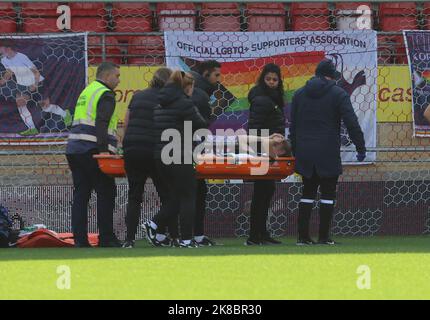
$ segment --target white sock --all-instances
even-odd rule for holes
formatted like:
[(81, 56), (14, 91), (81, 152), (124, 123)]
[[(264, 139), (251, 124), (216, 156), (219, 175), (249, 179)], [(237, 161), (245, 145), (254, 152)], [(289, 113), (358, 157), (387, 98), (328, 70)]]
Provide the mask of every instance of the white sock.
[(60, 106), (52, 104), (51, 104), (47, 107), (43, 108), (43, 111), (59, 115), (63, 118), (66, 116), (66, 111), (61, 108)]
[(191, 242), (191, 240), (183, 240), (183, 243), (187, 245), (189, 245)]
[(202, 242), (204, 238), (204, 235), (200, 236), (195, 236), (194, 239), (196, 242)]
[(321, 204), (325, 204), (334, 205), (334, 200), (327, 200), (321, 199), (320, 202)]
[(21, 117), (26, 126), (30, 129), (35, 129), (35, 125), (33, 121), (32, 116), (28, 109), (26, 105), (24, 106), (18, 106), (18, 110)]
[(160, 241), (164, 241), (166, 239), (166, 235), (162, 234), (158, 234), (157, 232), (156, 236), (156, 240), (162, 242)]
[(151, 228), (156, 229), (159, 227), (152, 221), (150, 221), (150, 224)]

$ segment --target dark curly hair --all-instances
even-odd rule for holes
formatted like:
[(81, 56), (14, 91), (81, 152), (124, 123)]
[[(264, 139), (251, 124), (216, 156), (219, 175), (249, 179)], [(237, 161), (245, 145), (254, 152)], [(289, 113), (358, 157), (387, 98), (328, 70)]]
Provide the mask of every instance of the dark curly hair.
[(281, 100), (281, 105), (284, 106), (284, 90), (281, 72), (281, 70), (279, 66), (273, 63), (269, 63), (264, 66), (264, 67), (258, 79), (256, 84), (262, 88), (267, 92), (271, 91), (270, 90), (270, 89), (266, 84), (264, 80), (265, 76), (269, 73), (274, 73), (278, 76), (279, 80), (277, 89), (276, 90)]

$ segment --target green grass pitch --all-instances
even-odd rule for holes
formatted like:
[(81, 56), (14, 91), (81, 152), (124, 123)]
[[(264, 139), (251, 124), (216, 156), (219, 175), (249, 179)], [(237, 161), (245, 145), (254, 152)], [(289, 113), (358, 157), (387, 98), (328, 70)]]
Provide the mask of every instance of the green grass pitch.
[[(333, 247), (320, 246), (308, 247), (296, 247), (294, 239), (283, 237), (284, 244), (279, 246), (243, 247), (244, 239), (220, 239), (222, 246), (188, 249), (150, 247), (145, 241), (138, 241), (136, 249), (0, 249), (0, 299), (289, 299), (430, 299), (430, 237), (389, 237), (335, 238), (343, 244)], [(67, 266), (70, 271), (70, 289), (57, 288), (58, 278), (64, 275), (59, 266)], [(371, 288), (358, 289), (357, 282), (363, 283), (363, 276)], [(365, 266), (370, 273), (360, 274), (359, 266)]]

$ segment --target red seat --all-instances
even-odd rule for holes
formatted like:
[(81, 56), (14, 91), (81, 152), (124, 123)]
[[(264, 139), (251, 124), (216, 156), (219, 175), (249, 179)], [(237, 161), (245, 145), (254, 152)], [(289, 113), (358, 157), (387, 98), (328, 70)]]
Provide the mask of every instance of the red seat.
[(202, 22), (202, 26), (201, 26), (204, 31), (240, 31), (240, 14), (239, 5), (236, 3), (203, 3), (201, 12)]
[(379, 10), (382, 15), (398, 15), (413, 14), (417, 12), (416, 3), (414, 2), (382, 2), (379, 7)]
[(16, 16), (12, 3), (0, 3), (0, 33), (14, 33), (17, 31)]
[(56, 32), (60, 32), (60, 31), (57, 26), (57, 18), (55, 17), (24, 17), (23, 20), (23, 27), (22, 31), (26, 33), (43, 33)]
[(42, 2), (38, 3), (24, 3), (24, 1), (21, 5), (22, 15), (23, 24), (22, 31), (26, 33), (35, 33), (54, 32), (58, 32), (60, 31), (57, 26), (57, 20), (58, 16), (57, 11), (58, 3), (46, 3)]
[(330, 29), (329, 18), (330, 11), (329, 10), (328, 3), (292, 3), (290, 15), (291, 15), (292, 29), (295, 31), (324, 31)]
[(94, 32), (106, 32), (107, 28), (107, 22), (103, 19), (100, 17), (73, 17), (71, 23), (71, 30), (75, 31), (76, 32), (83, 32), (87, 31)]
[(188, 30), (192, 31), (195, 30), (196, 18), (196, 11), (194, 3), (158, 3), (157, 6), (158, 26), (160, 31), (175, 30), (180, 30), (184, 31)]
[(95, 32), (107, 32), (107, 26), (106, 11), (103, 3), (70, 3), (71, 15), (72, 13), (71, 30), (73, 31), (82, 32), (86, 31)]
[(59, 5), (58, 3), (50, 2), (22, 2), (21, 4), (22, 14), (25, 16), (31, 15), (32, 16), (57, 16), (57, 8)]
[(14, 7), (12, 2), (0, 2), (0, 12), (14, 12)]
[(164, 58), (165, 52), (163, 38), (160, 36), (140, 36), (131, 38), (129, 45), (128, 56), (128, 64), (149, 65), (160, 65), (164, 64)]
[[(418, 29), (418, 23), (417, 18), (418, 14), (415, 2), (402, 2), (400, 3), (381, 3), (379, 9), (379, 17), (381, 29), (384, 31), (393, 32), (398, 32), (404, 30), (411, 30)], [(399, 35), (397, 36), (393, 36), (387, 37), (392, 44), (392, 48), (393, 54), (391, 59), (394, 64), (408, 64), (406, 53), (403, 36)]]
[(378, 58), (378, 64), (384, 64), (382, 65), (393, 64), (394, 60), (396, 44), (392, 36), (380, 35), (378, 35), (378, 52), (377, 50)]
[(246, 7), (246, 14), (248, 25), (248, 31), (285, 31), (285, 9), (283, 3), (249, 3)]
[(72, 17), (102, 17), (107, 14), (106, 13), (105, 6), (103, 3), (96, 3), (92, 2), (84, 3), (86, 2), (81, 2), (73, 3), (73, 2), (69, 4), (71, 11)]
[(426, 2), (424, 5), (423, 11), (424, 17), (424, 26), (426, 30), (430, 30), (430, 2)]
[(384, 31), (399, 31), (411, 29), (417, 29), (418, 27), (417, 17), (418, 15), (415, 3), (413, 2), (403, 2), (399, 3), (381, 3), (379, 9), (379, 17), (381, 29)]
[[(372, 7), (370, 2), (342, 2), (340, 3), (336, 3), (335, 8), (336, 24), (338, 30), (349, 30), (362, 29), (363, 27), (358, 19), (365, 13), (363, 8), (357, 9), (362, 6), (367, 6), (371, 10)], [(370, 13), (370, 24), (369, 29), (373, 29), (373, 19)]]
[(408, 61), (406, 51), (406, 47), (404, 42), (404, 38), (401, 34), (400, 36), (395, 36), (394, 38), (395, 44), (395, 48), (394, 63), (397, 64), (408, 64)]
[(403, 38), (400, 34), (399, 36), (393, 35), (378, 35), (378, 63), (383, 64), (408, 64), (407, 56)]
[(152, 13), (148, 3), (114, 3), (112, 11), (115, 27), (115, 32), (147, 32), (152, 31)]
[(156, 56), (146, 55), (148, 56), (136, 57), (129, 57), (128, 60), (128, 65), (148, 66), (160, 66), (165, 65), (165, 60), (163, 56)]
[[(100, 64), (103, 60), (103, 53), (102, 36), (88, 36), (88, 58), (89, 64), (93, 65), (96, 64)], [(121, 45), (115, 37), (111, 36), (105, 36), (105, 61), (109, 61), (118, 64), (122, 62), (123, 55), (122, 54)]]
[(13, 19), (1, 17), (0, 20), (0, 33), (14, 33), (17, 31), (17, 27), (16, 23)]

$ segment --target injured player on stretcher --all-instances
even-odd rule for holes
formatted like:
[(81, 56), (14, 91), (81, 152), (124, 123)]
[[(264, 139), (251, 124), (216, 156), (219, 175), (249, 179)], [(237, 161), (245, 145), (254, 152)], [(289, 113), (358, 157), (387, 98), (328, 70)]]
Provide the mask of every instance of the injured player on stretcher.
[(205, 162), (215, 159), (228, 158), (229, 162), (231, 161), (235, 162), (245, 160), (268, 158), (271, 160), (281, 157), (292, 157), (291, 144), (285, 137), (276, 133), (267, 137), (247, 135), (223, 136), (208, 136), (201, 144), (196, 147), (194, 152), (197, 157), (198, 162), (204, 161)]

